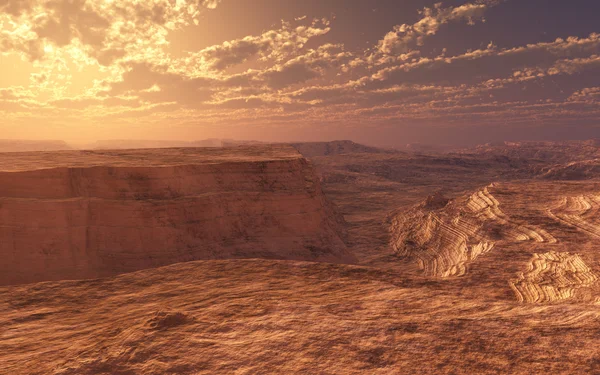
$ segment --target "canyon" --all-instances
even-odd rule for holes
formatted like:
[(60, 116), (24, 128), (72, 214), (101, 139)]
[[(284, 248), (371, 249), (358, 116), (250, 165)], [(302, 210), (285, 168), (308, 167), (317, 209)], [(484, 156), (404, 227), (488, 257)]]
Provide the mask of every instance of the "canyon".
[(600, 176), (597, 169), (598, 141), (575, 142), (507, 142), (448, 152), (384, 150), (347, 141), (266, 145), (233, 143), (226, 147), (0, 153), (0, 248), (4, 258), (0, 291), (0, 367), (13, 374), (296, 374), (468, 374), (595, 373), (600, 371), (600, 359), (595, 349), (600, 323)]

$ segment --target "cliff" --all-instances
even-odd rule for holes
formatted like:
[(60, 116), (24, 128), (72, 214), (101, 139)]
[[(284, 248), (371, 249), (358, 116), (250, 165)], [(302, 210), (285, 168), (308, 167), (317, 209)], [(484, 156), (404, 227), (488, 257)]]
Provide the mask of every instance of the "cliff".
[(0, 252), (4, 260), (0, 263), (0, 285), (66, 279), (95, 278), (180, 262), (201, 259), (256, 258), (306, 260), (351, 263), (353, 259), (340, 237), (341, 223), (324, 196), (310, 164), (291, 148), (279, 146), (226, 149), (183, 149), (104, 151), (69, 151), (50, 153), (0, 154)]

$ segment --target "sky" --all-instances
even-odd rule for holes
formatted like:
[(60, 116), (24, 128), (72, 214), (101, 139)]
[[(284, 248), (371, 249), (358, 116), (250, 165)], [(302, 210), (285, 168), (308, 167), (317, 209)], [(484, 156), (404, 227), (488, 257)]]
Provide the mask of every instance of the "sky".
[(101, 139), (191, 140), (211, 138), (253, 139), (267, 141), (316, 141), (344, 139), (391, 147), (412, 143), (471, 144), (503, 140), (554, 140), (600, 138), (600, 3), (596, 0), (475, 0), (471, 1), (371, 0), (0, 0), (0, 139), (60, 139), (70, 142), (89, 142)]

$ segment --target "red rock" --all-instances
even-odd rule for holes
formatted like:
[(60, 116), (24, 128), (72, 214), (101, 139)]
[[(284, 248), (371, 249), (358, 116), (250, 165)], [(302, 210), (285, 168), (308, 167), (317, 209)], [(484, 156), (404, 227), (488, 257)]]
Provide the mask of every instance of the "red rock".
[[(21, 161), (21, 168), (11, 172), (7, 160), (0, 164), (0, 207), (0, 252), (4, 259), (0, 266), (0, 285), (53, 280), (101, 277), (180, 262), (203, 259), (256, 258), (350, 262), (354, 261), (340, 237), (341, 226), (329, 203), (325, 199), (311, 165), (291, 148), (282, 146), (230, 150), (179, 149), (114, 152), (62, 152), (58, 155), (51, 155), (57, 168), (37, 169), (31, 154), (12, 154), (12, 160)], [(32, 167), (28, 171), (25, 165), (28, 160)]]

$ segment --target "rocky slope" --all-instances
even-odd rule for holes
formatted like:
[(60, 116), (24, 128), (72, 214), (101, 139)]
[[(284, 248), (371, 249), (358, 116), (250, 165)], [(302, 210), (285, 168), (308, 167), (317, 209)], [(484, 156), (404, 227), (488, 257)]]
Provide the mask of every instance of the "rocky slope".
[(556, 239), (545, 230), (514, 221), (501, 210), (499, 203), (487, 187), (465, 198), (442, 204), (444, 200), (440, 198), (434, 199), (430, 198), (423, 204), (410, 211), (402, 213), (393, 217), (390, 228), (392, 235), (392, 246), (399, 256), (415, 258), (426, 275), (439, 277), (462, 276), (467, 272), (468, 265), (480, 256), (492, 250), (498, 240), (519, 241), (530, 241), (556, 243)]
[(354, 261), (340, 237), (341, 229), (340, 220), (321, 192), (320, 184), (310, 164), (291, 148), (283, 146), (253, 148), (219, 149), (185, 149), (73, 152), (0, 155), (0, 255), (4, 258), (0, 265), (0, 284), (24, 283), (37, 281), (101, 277), (179, 262), (201, 259), (246, 258), (265, 258), (346, 262)]
[(416, 264), (425, 276), (437, 278), (466, 277), (463, 284), (466, 289), (478, 290), (489, 295), (506, 296), (509, 289), (517, 301), (524, 303), (546, 303), (573, 299), (590, 303), (600, 301), (600, 289), (596, 274), (600, 269), (599, 243), (600, 229), (597, 213), (600, 208), (599, 188), (598, 184), (559, 182), (518, 182), (493, 184), (481, 190), (450, 200), (444, 199), (439, 195), (409, 209), (400, 210), (390, 218), (391, 245), (398, 256)]

